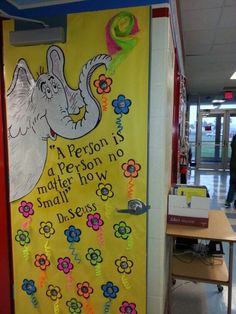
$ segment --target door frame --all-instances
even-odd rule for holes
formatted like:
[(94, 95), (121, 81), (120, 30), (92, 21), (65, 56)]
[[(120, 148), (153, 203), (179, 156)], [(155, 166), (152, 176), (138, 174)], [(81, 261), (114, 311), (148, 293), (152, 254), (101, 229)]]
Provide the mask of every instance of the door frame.
[[(230, 115), (232, 114), (236, 114), (236, 109), (203, 109), (199, 111), (198, 120), (197, 138), (196, 153), (196, 169), (203, 168), (218, 170), (217, 169), (227, 170), (229, 167), (229, 165), (228, 148), (230, 144), (229, 141), (229, 131)], [(222, 144), (221, 142), (222, 154), (222, 161), (217, 163), (210, 163), (202, 162), (201, 159), (201, 151), (202, 121), (202, 117), (206, 115), (207, 116), (213, 116), (218, 114), (222, 114), (224, 120), (223, 125)]]

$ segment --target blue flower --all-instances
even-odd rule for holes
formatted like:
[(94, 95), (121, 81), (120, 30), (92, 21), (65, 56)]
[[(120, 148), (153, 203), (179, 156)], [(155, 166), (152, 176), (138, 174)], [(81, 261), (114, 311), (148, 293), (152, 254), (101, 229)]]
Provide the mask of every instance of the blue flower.
[(113, 299), (116, 298), (116, 295), (119, 290), (119, 288), (117, 286), (113, 285), (113, 283), (109, 281), (107, 283), (101, 286), (101, 288), (103, 291), (103, 293), (104, 297)]
[(119, 95), (117, 99), (112, 101), (112, 105), (114, 108), (114, 112), (117, 114), (127, 114), (129, 111), (129, 107), (131, 104), (131, 100), (127, 99), (126, 99), (124, 95)]
[(79, 242), (80, 240), (81, 231), (80, 229), (76, 229), (74, 226), (70, 226), (69, 228), (64, 231), (65, 236), (66, 235), (68, 243), (69, 242)]
[(37, 289), (36, 290), (35, 284), (33, 280), (29, 280), (25, 279), (24, 278), (22, 286), (22, 290), (26, 292), (29, 295), (31, 295), (35, 293)]

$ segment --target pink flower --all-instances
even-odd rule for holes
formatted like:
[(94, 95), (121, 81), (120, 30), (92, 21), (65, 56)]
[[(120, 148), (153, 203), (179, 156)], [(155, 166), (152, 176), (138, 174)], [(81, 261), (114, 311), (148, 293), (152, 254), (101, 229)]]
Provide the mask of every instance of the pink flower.
[(21, 204), (18, 209), (21, 214), (26, 218), (29, 217), (29, 216), (34, 214), (33, 205), (31, 202), (21, 201)]
[(71, 262), (69, 257), (64, 257), (66, 258), (58, 258), (58, 262), (57, 269), (64, 272), (66, 274), (68, 274), (73, 268), (73, 264)]
[(121, 313), (128, 314), (128, 313), (131, 314), (137, 314), (136, 308), (136, 304), (132, 303), (127, 303), (129, 302), (125, 301), (122, 304), (122, 305), (119, 309)]
[(101, 225), (102, 226), (104, 224), (103, 219), (102, 221), (100, 214), (98, 213), (94, 213), (96, 214), (88, 214), (87, 217), (88, 221), (87, 219), (87, 226), (92, 228), (94, 231), (98, 231)]

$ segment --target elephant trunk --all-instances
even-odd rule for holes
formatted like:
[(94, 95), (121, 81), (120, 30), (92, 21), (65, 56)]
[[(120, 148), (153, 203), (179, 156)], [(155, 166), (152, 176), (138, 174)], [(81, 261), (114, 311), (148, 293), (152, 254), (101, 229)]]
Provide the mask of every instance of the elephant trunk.
[[(74, 139), (82, 137), (87, 134), (92, 130), (95, 128), (99, 121), (99, 111), (98, 107), (96, 108), (93, 107), (93, 111), (89, 113), (87, 111), (83, 119), (76, 122), (71, 118), (67, 110), (63, 110), (62, 109), (60, 118), (56, 117), (57, 116), (50, 117), (50, 114), (47, 114), (47, 119), (51, 120), (50, 121), (50, 125), (53, 131), (60, 136), (65, 138), (68, 139)], [(87, 115), (89, 115), (89, 118), (87, 118)], [(55, 121), (55, 125), (54, 125), (53, 121)]]
[[(85, 112), (83, 118), (75, 123), (71, 117), (69, 111), (70, 106), (68, 97), (65, 99), (66, 103), (66, 107), (61, 105), (58, 111), (58, 107), (56, 114), (52, 112), (52, 116), (49, 118), (50, 112), (47, 113), (48, 120), (50, 120), (49, 124), (53, 130), (55, 132), (60, 136), (68, 139), (72, 139), (79, 138), (87, 134), (96, 128), (101, 119), (101, 108), (100, 104), (93, 94), (91, 88), (91, 78), (93, 73), (99, 66), (103, 65), (107, 66), (111, 59), (111, 57), (106, 55), (99, 55), (94, 58), (88, 61), (86, 65), (84, 66), (80, 75), (79, 89), (75, 91), (73, 97), (78, 100), (82, 101), (85, 108)], [(55, 126), (54, 127), (52, 121), (55, 121)]]

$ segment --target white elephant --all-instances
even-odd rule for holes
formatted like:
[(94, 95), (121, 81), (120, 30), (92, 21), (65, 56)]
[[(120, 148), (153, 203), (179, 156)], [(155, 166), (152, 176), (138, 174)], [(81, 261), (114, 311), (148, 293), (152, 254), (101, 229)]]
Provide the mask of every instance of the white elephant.
[[(57, 135), (67, 139), (77, 139), (87, 134), (96, 128), (101, 119), (101, 108), (99, 103), (92, 93), (90, 85), (91, 76), (97, 67), (103, 65), (107, 66), (111, 59), (108, 55), (99, 55), (88, 61), (83, 68), (79, 78), (79, 86), (77, 90), (74, 90), (69, 87), (64, 76), (64, 55), (61, 49), (56, 46), (51, 46), (47, 52), (47, 73), (43, 73), (35, 80), (28, 67), (24, 59), (20, 59), (15, 69), (12, 81), (9, 89), (7, 93), (7, 112), (8, 134), (9, 158), (10, 192), (10, 201), (16, 200), (31, 192), (39, 180), (44, 168), (47, 156), (47, 139), (56, 140)], [(69, 115), (79, 113), (82, 107), (86, 110), (82, 119), (75, 123)]]

